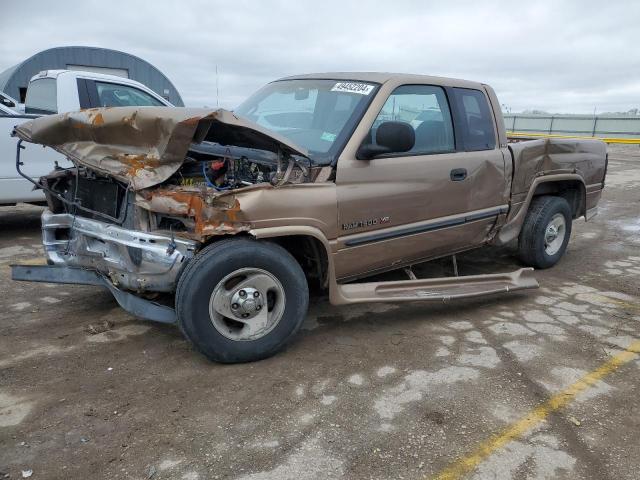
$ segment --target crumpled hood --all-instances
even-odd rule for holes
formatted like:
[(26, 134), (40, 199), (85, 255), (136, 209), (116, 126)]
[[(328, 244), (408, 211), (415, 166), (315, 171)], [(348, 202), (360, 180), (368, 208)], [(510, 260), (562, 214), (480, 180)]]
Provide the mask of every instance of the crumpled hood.
[(107, 174), (130, 185), (133, 190), (140, 190), (164, 182), (181, 167), (191, 143), (206, 140), (226, 145), (253, 148), (308, 157), (308, 151), (292, 143), (287, 139), (233, 113), (223, 109), (214, 110), (198, 108), (158, 107), (105, 107), (62, 114), (45, 116), (26, 122), (16, 127), (13, 134), (26, 141), (51, 147), (77, 163)]

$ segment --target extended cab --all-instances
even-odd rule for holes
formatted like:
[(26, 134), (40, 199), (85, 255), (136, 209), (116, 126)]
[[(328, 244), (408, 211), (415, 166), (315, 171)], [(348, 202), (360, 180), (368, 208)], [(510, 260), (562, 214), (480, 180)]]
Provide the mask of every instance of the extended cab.
[[(538, 287), (530, 268), (508, 273), (382, 282), (361, 280), (374, 274), (488, 245), (518, 240), (520, 260), (526, 267), (548, 268), (558, 262), (566, 249), (573, 220), (594, 215), (604, 186), (606, 163), (606, 144), (596, 140), (548, 139), (508, 144), (497, 96), (487, 84), (427, 76), (372, 73), (328, 73), (285, 78), (266, 85), (232, 112), (226, 110), (137, 108), (97, 109), (33, 120), (15, 128), (20, 140), (48, 145), (72, 160), (76, 168), (60, 169), (34, 182), (46, 192), (49, 208), (42, 215), (43, 239), (49, 266), (13, 266), (14, 280), (105, 285), (124, 308), (141, 318), (177, 324), (203, 355), (220, 362), (253, 361), (276, 353), (297, 332), (306, 315), (310, 285), (327, 289), (333, 305), (365, 302), (442, 301)], [(155, 301), (146, 300), (148, 292), (158, 295)]]
[[(34, 117), (75, 111), (87, 108), (125, 106), (172, 106), (169, 102), (139, 82), (116, 76), (99, 74), (91, 72), (64, 70), (48, 70), (35, 75), (28, 84), (24, 112), (17, 110), (19, 103), (7, 96), (3, 96), (0, 107), (14, 105), (10, 108), (0, 108), (0, 132), (6, 132), (0, 141), (0, 205), (10, 205), (19, 202), (44, 202), (45, 198), (42, 190), (34, 189), (31, 183), (17, 174), (15, 166), (16, 150), (16, 139), (12, 139), (9, 134), (17, 124)], [(62, 166), (69, 167), (73, 165), (64, 157), (53, 150), (33, 145), (22, 151), (25, 173), (32, 177), (39, 177), (52, 171), (56, 162)]]

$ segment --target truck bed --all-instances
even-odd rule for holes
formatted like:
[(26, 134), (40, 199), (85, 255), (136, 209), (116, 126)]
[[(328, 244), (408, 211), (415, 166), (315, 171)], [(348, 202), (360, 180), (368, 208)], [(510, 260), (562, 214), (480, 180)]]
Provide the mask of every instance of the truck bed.
[(543, 175), (563, 173), (576, 173), (582, 178), (585, 186), (594, 185), (601, 185), (604, 180), (606, 165), (606, 145), (601, 140), (544, 138), (546, 139), (528, 140), (509, 144), (509, 149), (512, 154), (514, 173), (512, 188), (513, 194), (519, 194), (528, 191), (535, 178)]

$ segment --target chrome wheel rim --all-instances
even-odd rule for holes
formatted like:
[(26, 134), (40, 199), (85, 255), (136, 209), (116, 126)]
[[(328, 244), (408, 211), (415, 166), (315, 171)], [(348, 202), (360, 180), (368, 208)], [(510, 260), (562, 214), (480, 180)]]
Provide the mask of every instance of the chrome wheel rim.
[(256, 268), (241, 268), (224, 277), (215, 287), (211, 295), (209, 305), (209, 313), (212, 324), (220, 334), (232, 340), (239, 341), (252, 341), (263, 337), (273, 330), (281, 319), (284, 312), (285, 302), (285, 294), (282, 285), (277, 278), (267, 271)]
[(561, 213), (557, 213), (552, 218), (545, 229), (544, 238), (544, 246), (546, 255), (554, 256), (561, 248), (564, 242), (566, 231), (566, 222), (564, 217)]

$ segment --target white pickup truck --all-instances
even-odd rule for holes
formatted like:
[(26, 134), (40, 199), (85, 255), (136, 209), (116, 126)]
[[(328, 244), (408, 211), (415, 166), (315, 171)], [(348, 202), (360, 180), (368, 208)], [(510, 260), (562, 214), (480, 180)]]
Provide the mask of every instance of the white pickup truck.
[[(39, 73), (30, 80), (27, 90), (24, 114), (0, 104), (0, 205), (12, 205), (18, 202), (37, 203), (45, 200), (42, 190), (34, 190), (32, 183), (18, 175), (15, 162), (16, 157), (17, 139), (10, 136), (15, 126), (36, 116), (70, 112), (88, 108), (114, 106), (172, 106), (167, 100), (138, 82), (121, 77), (82, 71), (58, 70), (47, 70)], [(62, 167), (72, 167), (71, 163), (63, 156), (51, 149), (32, 144), (26, 144), (20, 158), (24, 163), (22, 171), (34, 179), (52, 172), (56, 161)]]
[(24, 113), (24, 104), (20, 104), (17, 100), (5, 93), (0, 91), (0, 114), (5, 113)]

